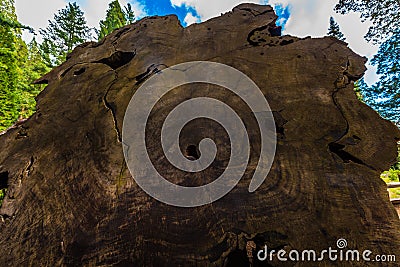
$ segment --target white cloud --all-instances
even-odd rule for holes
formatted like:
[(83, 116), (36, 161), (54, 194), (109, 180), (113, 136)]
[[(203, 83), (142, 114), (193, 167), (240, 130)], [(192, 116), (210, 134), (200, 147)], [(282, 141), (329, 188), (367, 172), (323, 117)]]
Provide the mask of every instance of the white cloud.
[[(146, 14), (148, 13), (144, 5), (138, 1), (128, 1), (130, 2), (135, 13), (135, 16), (137, 20), (142, 18), (148, 15)], [(123, 2), (122, 0), (121, 2)]]
[[(48, 20), (53, 18), (54, 14), (60, 9), (64, 7), (67, 4), (62, 0), (15, 0), (16, 11), (19, 21), (23, 24), (33, 27), (38, 34), (39, 28), (44, 28), (48, 25)], [(28, 41), (32, 39), (32, 34), (30, 34), (26, 31), (24, 31), (24, 39)]]
[[(284, 6), (290, 5), (290, 16), (285, 27), (285, 34), (288, 34), (301, 37), (309, 36), (316, 37), (321, 37), (326, 35), (329, 25), (329, 19), (332, 15), (340, 26), (342, 31), (345, 35), (350, 48), (360, 55), (365, 56), (369, 58), (377, 52), (378, 47), (366, 42), (363, 37), (366, 33), (370, 24), (360, 22), (359, 15), (354, 13), (345, 15), (336, 14), (333, 9), (338, 0), (269, 0), (268, 3), (272, 5), (281, 4)], [(244, 1), (238, 0), (228, 0), (224, 1), (206, 0), (171, 0), (171, 3), (176, 6), (182, 6), (193, 7), (199, 15), (202, 21), (204, 21), (212, 17), (218, 16), (222, 13), (229, 11), (235, 6), (241, 3), (249, 2), (258, 3), (264, 3), (267, 1), (261, 0)], [(377, 80), (374, 67), (368, 66), (368, 70), (365, 78), (367, 83), (371, 84)]]
[[(106, 15), (106, 11), (111, 0), (86, 0), (82, 6), (82, 10), (85, 12), (85, 16), (87, 20), (89, 27), (94, 27), (98, 28), (100, 20), (104, 19)], [(138, 1), (134, 1), (120, 0), (120, 3), (122, 7), (127, 5), (128, 2), (131, 3), (133, 11), (135, 12), (136, 19), (144, 17), (146, 13), (144, 6)]]
[[(333, 9), (338, 0), (326, 0), (322, 1), (318, 0), (269, 0), (269, 4), (282, 4), (285, 6), (290, 5), (290, 16), (285, 27), (285, 34), (303, 37), (307, 36), (318, 37), (325, 36), (328, 30), (330, 16), (333, 16), (339, 25), (346, 38), (346, 41), (352, 50), (361, 55), (370, 58), (377, 52), (379, 46), (375, 46), (365, 41), (364, 36), (367, 33), (370, 23), (361, 23), (359, 16), (359, 14), (353, 13), (343, 15), (337, 14)], [(374, 67), (368, 65), (368, 70), (365, 76), (365, 79), (368, 84), (374, 83), (377, 79)]]
[(200, 22), (200, 19), (192, 14), (192, 13), (189, 12), (186, 16), (184, 20), (184, 21), (186, 24), (188, 26), (192, 24)]
[[(33, 27), (38, 34), (39, 28), (46, 28), (48, 24), (48, 20), (52, 20), (54, 18), (54, 14), (59, 10), (66, 7), (68, 2), (75, 2), (76, 0), (72, 1), (64, 0), (16, 0), (16, 10), (18, 18), (21, 23)], [(79, 0), (77, 1), (84, 13), (89, 27), (98, 27), (100, 20), (105, 18), (106, 12), (108, 5), (111, 0)], [(135, 13), (136, 18), (141, 18), (145, 16), (146, 12), (144, 6), (135, 0), (120, 0), (121, 6), (125, 6), (128, 2), (130, 2)], [(29, 41), (32, 39), (32, 35), (25, 31), (23, 35), (24, 40)]]
[(89, 27), (95, 27), (97, 28), (99, 24), (99, 21), (105, 18), (107, 8), (110, 1), (108, 0), (86, 0), (84, 4), (82, 6), (82, 10), (84, 11), (87, 22)]
[[(378, 47), (370, 44), (365, 41), (363, 37), (368, 30), (369, 24), (360, 22), (359, 15), (355, 14), (340, 15), (335, 13), (332, 8), (339, 0), (269, 0), (269, 4), (282, 4), (285, 6), (290, 5), (290, 16), (285, 27), (285, 34), (289, 34), (302, 37), (307, 36), (319, 37), (325, 36), (329, 25), (329, 17), (333, 16), (339, 24), (346, 37), (350, 47), (357, 53), (370, 58), (377, 52)], [(45, 28), (49, 19), (52, 19), (54, 14), (60, 9), (65, 7), (68, 0), (16, 0), (16, 9), (18, 17), (23, 24), (29, 25), (36, 29)], [(191, 7), (196, 10), (202, 21), (218, 16), (222, 13), (232, 10), (232, 8), (241, 3), (249, 2), (261, 4), (267, 2), (264, 0), (222, 0), (218, 1), (212, 0), (170, 0), (173, 5)], [(104, 18), (108, 3), (112, 0), (76, 0), (83, 3), (82, 9), (90, 27), (97, 27), (100, 20)], [(128, 1), (131, 3), (137, 19), (146, 15), (146, 9), (138, 0), (120, 0), (121, 5), (126, 5)], [(366, 81), (370, 84), (376, 81), (377, 77), (374, 72), (374, 68), (369, 66), (369, 70), (366, 75)], [(184, 20), (189, 24), (196, 22), (196, 17), (189, 11)], [(24, 31), (24, 40), (29, 40), (33, 37)]]

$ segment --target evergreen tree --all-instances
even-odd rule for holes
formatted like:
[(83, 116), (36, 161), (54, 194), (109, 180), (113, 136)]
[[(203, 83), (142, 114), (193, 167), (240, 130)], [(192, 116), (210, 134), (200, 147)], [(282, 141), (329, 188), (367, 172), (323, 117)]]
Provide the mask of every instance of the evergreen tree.
[(28, 30), (32, 33), (34, 33), (34, 30), (30, 27), (24, 25), (20, 23), (19, 22), (9, 18), (7, 18), (7, 14), (4, 12), (0, 12), (0, 26), (7, 27), (8, 27), (15, 30), (20, 29), (24, 29)]
[(39, 85), (33, 85), (32, 82), (48, 71), (38, 51), (38, 46), (35, 40), (27, 47), (21, 37), (22, 29), (27, 29), (31, 30), (31, 28), (20, 24), (17, 20), (15, 13), (14, 4), (14, 0), (0, 0), (0, 37), (0, 75), (0, 131), (9, 127), (19, 118), (25, 118), (31, 115), (34, 111), (36, 105), (34, 97), (38, 94), (43, 87)]
[(369, 20), (373, 23), (366, 36), (366, 39), (375, 43), (381, 43), (377, 56), (376, 54), (370, 63), (377, 66), (378, 70), (377, 72), (380, 76), (378, 82), (372, 86), (368, 86), (362, 81), (359, 82), (359, 88), (365, 102), (379, 112), (385, 118), (391, 120), (400, 127), (400, 55), (400, 0), (383, 0), (379, 1), (359, 0), (340, 0), (334, 9), (343, 14), (353, 11), (361, 13), (362, 21)]
[(125, 7), (125, 11), (123, 11), (120, 4), (118, 0), (115, 0), (110, 3), (108, 8), (106, 12), (106, 16), (105, 20), (101, 20), (99, 24), (100, 24), (100, 29), (98, 32), (98, 40), (102, 39), (116, 29), (132, 23), (135, 19), (134, 13), (130, 4), (128, 3), (127, 7)]
[[(18, 63), (18, 55), (17, 51), (18, 43), (17, 29), (13, 27), (16, 18), (13, 0), (0, 0), (0, 11), (2, 22), (0, 25), (0, 100), (0, 131), (8, 127), (17, 120), (19, 111), (18, 110), (19, 95), (17, 90), (18, 86), (18, 78), (19, 74)], [(10, 22), (5, 24), (4, 21)]]
[(125, 11), (124, 12), (126, 20), (126, 24), (131, 24), (135, 21), (135, 17), (134, 12), (132, 9), (132, 7), (130, 3), (129, 2), (125, 8), (124, 7)]
[(400, 13), (400, 0), (378, 0), (374, 1), (368, 0), (339, 0), (339, 1), (335, 8), (336, 11), (342, 14), (346, 14), (350, 12), (358, 12), (363, 22), (369, 20), (373, 23), (365, 37), (368, 41), (372, 41), (374, 43), (380, 43), (386, 40), (388, 36), (390, 36), (399, 29)]
[(36, 108), (36, 104), (35, 97), (43, 90), (45, 85), (33, 84), (34, 81), (38, 79), (51, 70), (46, 64), (43, 58), (42, 58), (39, 45), (34, 37), (33, 39), (27, 46), (25, 58), (23, 61), (22, 69), (23, 71), (20, 81), (21, 92), (20, 111), (19, 117), (24, 118), (31, 116), (34, 112)]
[(4, 18), (13, 22), (14, 22), (18, 19), (17, 18), (15, 11), (15, 5), (14, 0), (0, 0), (0, 12)]
[(333, 17), (330, 17), (330, 25), (328, 31), (328, 36), (336, 37), (338, 39), (342, 41), (344, 41), (347, 39), (343, 36), (345, 35), (340, 31), (340, 28), (338, 24), (334, 19)]
[(90, 38), (90, 29), (87, 25), (83, 13), (78, 5), (74, 2), (67, 5), (66, 8), (62, 9), (56, 14), (54, 16), (54, 21), (49, 21), (49, 26), (45, 29), (39, 29), (43, 37), (43, 41), (40, 47), (42, 51), (42, 55), (49, 67), (52, 67), (60, 64), (66, 60), (66, 55), (72, 51), (75, 46), (84, 42)]
[(372, 64), (377, 66), (377, 72), (380, 76), (379, 82), (369, 87), (364, 82), (360, 83), (360, 88), (365, 102), (379, 112), (381, 116), (394, 122), (400, 128), (400, 30), (383, 43), (381, 45), (377, 55), (375, 55), (371, 62)]

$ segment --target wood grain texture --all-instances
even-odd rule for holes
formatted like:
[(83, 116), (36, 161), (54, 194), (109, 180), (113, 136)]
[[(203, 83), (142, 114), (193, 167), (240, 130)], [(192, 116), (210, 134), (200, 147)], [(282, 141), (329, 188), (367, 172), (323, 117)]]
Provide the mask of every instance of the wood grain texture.
[[(115, 31), (100, 43), (88, 43), (76, 48), (64, 63), (38, 81), (49, 84), (37, 98), (38, 110), (29, 120), (0, 136), (0, 173), (7, 173), (8, 192), (0, 211), (0, 266), (249, 266), (247, 246), (255, 244), (257, 250), (263, 247), (321, 251), (336, 246), (336, 239), (346, 238), (349, 249), (370, 250), (377, 254), (395, 254), (400, 260), (400, 221), (388, 197), (386, 185), (379, 177), (381, 171), (387, 169), (396, 159), (396, 143), (400, 138), (398, 129), (356, 98), (352, 84), (364, 74), (366, 60), (349, 49), (345, 43), (329, 37), (316, 39), (287, 36), (271, 36), (269, 29), (274, 26), (277, 17), (270, 6), (244, 4), (219, 17), (183, 29), (176, 16), (150, 17)], [(127, 169), (122, 152), (121, 132), (124, 113), (129, 101), (144, 80), (165, 67), (193, 60), (207, 60), (227, 64), (245, 73), (259, 86), (273, 110), (277, 126), (277, 151), (272, 168), (263, 185), (251, 195), (247, 189), (258, 160), (260, 145), (259, 129), (250, 110), (238, 97), (219, 87), (200, 84), (178, 87), (167, 95), (155, 106), (149, 119), (147, 139), (152, 160), (158, 170), (174, 183), (185, 185), (205, 184), (221, 173), (229, 160), (230, 146), (225, 131), (217, 124), (204, 120), (195, 120), (184, 128), (180, 145), (184, 148), (207, 136), (217, 141), (218, 156), (210, 168), (197, 174), (186, 174), (172, 167), (164, 157), (160, 141), (161, 126), (167, 114), (183, 100), (196, 96), (206, 96), (219, 99), (233, 107), (246, 124), (252, 146), (251, 156), (245, 175), (234, 190), (216, 203), (196, 208), (177, 208), (157, 202), (139, 188)], [(253, 266), (376, 266), (365, 262), (336, 262), (300, 263), (259, 262), (254, 259)]]

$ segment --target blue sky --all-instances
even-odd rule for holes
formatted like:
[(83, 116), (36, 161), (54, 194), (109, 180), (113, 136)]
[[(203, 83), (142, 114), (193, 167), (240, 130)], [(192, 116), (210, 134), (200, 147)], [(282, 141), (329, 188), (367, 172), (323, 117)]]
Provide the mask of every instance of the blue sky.
[[(188, 7), (184, 5), (182, 6), (173, 6), (170, 0), (156, 0), (158, 1), (150, 0), (139, 0), (137, 1), (127, 1), (133, 4), (142, 8), (141, 13), (138, 17), (139, 19), (145, 16), (149, 16), (158, 15), (160, 16), (172, 14), (176, 14), (182, 23), (182, 24), (186, 26), (185, 19), (189, 12), (193, 17), (198, 18), (198, 22), (200, 22), (200, 18), (196, 11), (193, 7)], [(89, 4), (87, 0), (76, 0), (77, 3), (83, 8), (87, 7)], [(125, 4), (126, 1), (120, 1), (121, 4)]]
[(163, 15), (176, 14), (180, 20), (185, 25), (184, 21), (188, 13), (190, 13), (195, 17), (199, 17), (196, 10), (195, 9), (191, 7), (181, 6), (182, 7), (174, 6), (172, 5), (170, 0), (156, 0), (158, 1), (150, 0), (142, 0), (137, 2), (139, 2), (145, 7), (147, 15), (158, 15), (162, 16)]
[[(148, 16), (155, 15), (159, 15), (176, 14), (180, 20), (183, 26), (204, 21), (233, 9), (232, 8), (241, 3), (248, 2), (263, 4), (268, 3), (274, 6), (276, 12), (279, 17), (277, 23), (285, 28), (282, 33), (302, 37), (308, 36), (317, 37), (325, 36), (329, 25), (329, 17), (333, 16), (340, 26), (345, 36), (350, 48), (359, 54), (370, 58), (377, 52), (378, 47), (366, 42), (363, 37), (368, 30), (369, 22), (361, 23), (358, 14), (353, 13), (346, 15), (341, 15), (337, 14), (333, 11), (333, 7), (340, 0), (248, 0), (244, 1), (240, 0), (119, 0), (121, 5), (125, 5), (129, 2), (131, 3), (138, 19)], [(64, 8), (68, 2), (77, 2), (85, 13), (86, 19), (90, 27), (97, 27), (100, 20), (104, 18), (108, 4), (111, 0), (16, 0), (16, 9), (19, 20), (23, 23), (31, 26), (37, 30), (46, 27), (48, 22), (59, 9)], [(367, 83), (371, 84), (377, 80), (376, 69), (368, 64), (368, 70), (365, 79)], [(23, 39), (29, 40), (33, 37), (26, 32)]]
[[(134, 1), (127, 1), (133, 4), (142, 8), (140, 16), (138, 16), (138, 20), (139, 19), (145, 16), (152, 16), (156, 15), (160, 16), (173, 14), (177, 15), (183, 26), (187, 26), (194, 22), (202, 22), (202, 17), (197, 12), (194, 6), (187, 4), (183, 1), (181, 5), (172, 4), (175, 1), (167, 0), (138, 0)], [(278, 20), (278, 24), (284, 27), (290, 15), (289, 7), (278, 4), (276, 6), (276, 12), (280, 19)], [(87, 0), (75, 0), (82, 8), (86, 8), (89, 4)], [(124, 1), (120, 1), (122, 5), (126, 1)], [(267, 1), (263, 1), (266, 3)]]

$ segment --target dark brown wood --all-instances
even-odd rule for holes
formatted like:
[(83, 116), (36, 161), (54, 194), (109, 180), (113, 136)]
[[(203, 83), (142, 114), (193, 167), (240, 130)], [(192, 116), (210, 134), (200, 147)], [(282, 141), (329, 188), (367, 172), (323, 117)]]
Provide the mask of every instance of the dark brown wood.
[(393, 183), (388, 183), (387, 186), (389, 188), (400, 188), (400, 182), (391, 182)]
[(396, 199), (391, 199), (392, 204), (395, 205), (400, 205), (400, 199), (398, 198)]
[[(397, 155), (396, 141), (400, 140), (398, 129), (356, 98), (353, 83), (364, 74), (366, 59), (356, 54), (343, 42), (331, 37), (319, 38), (299, 38), (291, 36), (270, 36), (277, 17), (270, 6), (244, 4), (217, 18), (183, 28), (176, 16), (150, 17), (115, 31), (100, 43), (88, 43), (78, 47), (69, 55), (68, 60), (37, 82), (48, 82), (48, 86), (37, 98), (37, 112), (28, 120), (0, 136), (0, 172), (8, 182), (8, 190), (0, 211), (0, 266), (248, 266), (252, 260), (253, 266), (291, 266), (295, 264), (258, 261), (256, 257), (249, 257), (249, 249), (256, 251), (266, 245), (272, 249), (298, 250), (311, 249), (318, 251), (336, 247), (338, 238), (346, 238), (349, 249), (370, 250), (375, 253), (400, 256), (400, 221), (387, 195), (387, 186), (380, 178), (380, 173), (393, 165)], [(217, 177), (228, 163), (231, 148), (225, 132), (218, 124), (202, 120), (194, 121), (182, 130), (181, 141), (183, 150), (206, 136), (215, 140), (218, 148), (217, 159), (210, 168), (200, 173), (188, 174), (173, 168), (164, 157), (160, 141), (161, 126), (166, 116), (176, 105), (189, 98), (203, 96), (219, 99), (234, 108), (246, 125), (252, 146), (250, 161), (244, 176), (234, 190), (217, 202), (197, 208), (176, 208), (156, 201), (139, 188), (126, 167), (122, 151), (121, 132), (125, 111), (131, 97), (145, 80), (167, 66), (194, 60), (207, 60), (227, 64), (245, 73), (259, 86), (269, 103), (276, 119), (278, 144), (272, 168), (262, 186), (252, 194), (248, 192), (249, 183), (258, 161), (260, 146), (259, 130), (251, 110), (235, 95), (222, 88), (200, 84), (179, 87), (162, 99), (150, 115), (147, 134), (148, 148), (156, 168), (173, 183), (196, 185), (208, 183)], [(303, 266), (377, 266), (366, 262), (337, 263), (328, 261), (299, 264)]]

